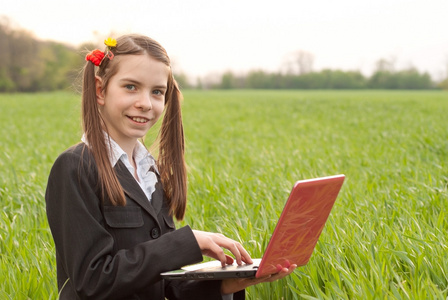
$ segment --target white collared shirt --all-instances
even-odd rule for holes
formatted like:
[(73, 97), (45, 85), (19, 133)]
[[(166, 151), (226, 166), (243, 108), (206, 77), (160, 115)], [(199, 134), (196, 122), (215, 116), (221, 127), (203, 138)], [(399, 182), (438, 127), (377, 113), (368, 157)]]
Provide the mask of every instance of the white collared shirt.
[[(113, 168), (120, 159), (132, 175), (137, 174), (139, 181), (134, 177), (147, 197), (148, 200), (151, 201), (152, 195), (155, 190), (155, 186), (157, 182), (157, 175), (152, 171), (150, 171), (151, 166), (158, 175), (158, 171), (155, 159), (143, 145), (139, 140), (133, 150), (133, 158), (135, 162), (137, 170), (135, 171), (134, 167), (130, 163), (127, 154), (114, 140), (105, 133), (106, 145), (110, 143), (112, 152), (108, 155)], [(88, 142), (84, 134), (81, 139), (88, 146)]]

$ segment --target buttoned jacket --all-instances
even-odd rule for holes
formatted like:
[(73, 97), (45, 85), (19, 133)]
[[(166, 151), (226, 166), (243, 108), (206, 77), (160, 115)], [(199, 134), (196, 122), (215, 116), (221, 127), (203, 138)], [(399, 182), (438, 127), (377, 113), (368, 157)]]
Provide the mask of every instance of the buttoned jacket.
[[(221, 299), (220, 289), (221, 281), (163, 281), (159, 273), (176, 269), (186, 265), (202, 261), (202, 254), (190, 227), (186, 226), (176, 230), (160, 182), (156, 186), (151, 202), (147, 198), (134, 178), (122, 162), (118, 161), (114, 168), (117, 177), (125, 192), (126, 206), (113, 206), (107, 196), (103, 197), (98, 181), (98, 172), (93, 158), (85, 144), (81, 143), (70, 148), (59, 156), (52, 167), (45, 196), (48, 220), (55, 244), (56, 252), (57, 277), (60, 299), (166, 299)], [(244, 299), (244, 291), (234, 295), (234, 299)]]

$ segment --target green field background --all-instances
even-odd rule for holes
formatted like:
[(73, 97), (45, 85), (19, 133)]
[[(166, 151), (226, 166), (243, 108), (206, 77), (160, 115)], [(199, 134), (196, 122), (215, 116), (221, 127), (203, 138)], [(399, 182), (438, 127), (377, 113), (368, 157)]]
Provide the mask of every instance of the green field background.
[[(253, 257), (259, 257), (263, 252), (290, 190), (296, 180), (343, 173), (347, 177), (345, 183), (309, 263), (284, 280), (248, 288), (247, 299), (448, 299), (448, 215), (447, 210), (448, 158), (448, 93), (437, 91), (272, 91), (229, 91), (185, 91), (183, 109), (189, 177), (189, 200), (186, 219), (177, 226), (188, 224), (197, 229), (220, 232), (241, 242)], [(57, 299), (54, 247), (45, 214), (44, 193), (48, 174), (54, 160), (66, 148), (79, 141), (81, 136), (79, 95), (68, 92), (33, 94), (0, 94), (1, 133), (0, 146), (0, 202), (3, 208), (0, 214), (0, 299)], [(146, 144), (150, 145), (155, 135), (156, 128), (147, 137)]]

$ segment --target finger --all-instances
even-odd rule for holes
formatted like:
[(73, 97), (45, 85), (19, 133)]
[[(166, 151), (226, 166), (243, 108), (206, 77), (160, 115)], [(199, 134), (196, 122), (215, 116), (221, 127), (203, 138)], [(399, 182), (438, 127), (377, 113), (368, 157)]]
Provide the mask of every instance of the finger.
[(212, 252), (208, 255), (220, 261), (223, 268), (224, 267), (226, 266), (227, 260), (226, 255), (223, 250), (218, 244), (214, 243), (212, 243), (209, 248), (209, 251)]
[(253, 262), (249, 254), (245, 249), (240, 243), (230, 239), (228, 239), (229, 244), (226, 248), (230, 250), (234, 255), (238, 265), (242, 265), (244, 263), (243, 262), (247, 264), (252, 264)]
[(241, 248), (244, 252), (245, 251), (243, 247), (237, 242), (220, 234), (216, 234), (212, 236), (213, 242), (217, 244), (219, 246), (227, 249), (232, 253), (235, 258), (238, 265), (242, 265), (242, 255), (240, 251)]
[(242, 265), (242, 256), (240, 251), (240, 247), (238, 247), (238, 243), (234, 241), (229, 239), (230, 240), (229, 243), (226, 248), (231, 251), (235, 258), (238, 265)]
[(248, 253), (241, 244), (221, 234), (217, 233), (210, 233), (198, 231), (193, 231), (197, 239), (203, 254), (214, 258), (220, 260), (223, 265), (228, 264), (233, 264), (233, 258), (231, 263), (229, 259), (225, 257), (224, 253), (222, 249), (217, 249), (222, 247), (228, 249), (232, 253), (235, 258), (238, 265), (242, 265), (244, 261), (244, 263), (252, 264), (253, 262)]
[[(212, 249), (203, 250), (202, 253), (204, 255), (220, 261), (222, 262), (222, 256), (219, 254), (222, 250), (218, 245), (220, 251), (217, 253), (215, 252), (219, 249), (218, 248)], [(228, 255), (223, 252), (224, 253), (224, 257), (225, 265), (232, 265), (234, 262), (234, 258)]]
[(297, 266), (298, 265), (293, 264), (290, 268), (283, 268), (277, 273), (272, 275), (268, 280), (270, 282), (278, 280), (290, 275), (292, 273), (293, 273)]
[(242, 261), (247, 264), (252, 264), (253, 262), (250, 256), (250, 255), (240, 243), (238, 243), (239, 247), (239, 250), (241, 254)]

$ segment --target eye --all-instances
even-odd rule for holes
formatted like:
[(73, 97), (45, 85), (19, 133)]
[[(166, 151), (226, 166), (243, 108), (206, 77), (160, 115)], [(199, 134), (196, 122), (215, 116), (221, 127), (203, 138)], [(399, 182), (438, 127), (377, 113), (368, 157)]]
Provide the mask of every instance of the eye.
[(132, 91), (136, 90), (136, 89), (135, 85), (131, 84), (127, 84), (126, 86), (125, 84), (125, 88), (130, 91)]
[(153, 95), (154, 94), (158, 96), (164, 95), (164, 92), (161, 90), (157, 89), (153, 91)]

